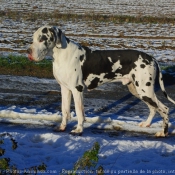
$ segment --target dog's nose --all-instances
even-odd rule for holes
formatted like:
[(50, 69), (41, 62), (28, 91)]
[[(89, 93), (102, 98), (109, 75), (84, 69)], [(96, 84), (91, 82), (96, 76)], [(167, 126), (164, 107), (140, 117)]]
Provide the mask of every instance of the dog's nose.
[(27, 51), (28, 54), (31, 54), (32, 53), (32, 49), (30, 48), (28, 48)]

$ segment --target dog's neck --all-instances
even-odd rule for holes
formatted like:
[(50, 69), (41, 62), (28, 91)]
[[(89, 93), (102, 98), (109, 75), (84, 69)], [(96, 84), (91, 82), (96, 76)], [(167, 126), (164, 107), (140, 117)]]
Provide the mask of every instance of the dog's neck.
[(70, 57), (72, 59), (78, 60), (76, 61), (80, 60), (80, 57), (76, 56), (79, 55), (81, 56), (85, 54), (86, 50), (79, 44), (74, 41), (70, 40), (69, 41), (68, 43), (67, 41), (67, 47), (66, 49), (62, 48), (60, 48), (54, 47), (52, 51), (52, 55), (54, 63), (59, 64), (64, 64), (64, 60), (65, 62), (68, 58), (69, 60), (68, 62), (70, 62)]

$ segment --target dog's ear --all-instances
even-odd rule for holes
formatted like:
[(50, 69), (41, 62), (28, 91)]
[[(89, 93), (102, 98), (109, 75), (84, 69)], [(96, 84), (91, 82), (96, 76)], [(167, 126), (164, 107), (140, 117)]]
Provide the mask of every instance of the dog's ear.
[(52, 34), (53, 32), (54, 39), (56, 46), (56, 47), (60, 48), (64, 48), (63, 49), (67, 47), (67, 43), (66, 38), (64, 34), (59, 28), (55, 27), (51, 27), (50, 29), (49, 27), (49, 30)]

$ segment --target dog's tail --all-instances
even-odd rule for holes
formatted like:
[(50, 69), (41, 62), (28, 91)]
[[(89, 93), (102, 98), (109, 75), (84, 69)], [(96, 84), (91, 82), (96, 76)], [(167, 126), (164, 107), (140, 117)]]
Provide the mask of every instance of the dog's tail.
[(160, 87), (165, 97), (171, 102), (175, 104), (175, 101), (171, 98), (169, 97), (165, 89), (163, 79), (162, 72), (160, 67), (156, 59), (154, 57), (154, 60), (158, 68), (159, 74), (158, 72), (159, 76), (158, 74), (159, 78), (159, 81)]

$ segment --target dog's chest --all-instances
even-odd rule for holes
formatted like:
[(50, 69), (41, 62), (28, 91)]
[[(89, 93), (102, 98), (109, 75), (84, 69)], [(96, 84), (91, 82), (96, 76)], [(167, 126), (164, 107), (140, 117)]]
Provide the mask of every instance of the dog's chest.
[[(70, 89), (75, 87), (80, 84), (84, 84), (82, 82), (82, 73), (81, 68), (80, 61), (77, 60), (79, 59), (74, 58), (74, 59), (71, 57), (66, 57), (68, 58), (61, 57), (61, 59), (60, 60), (58, 56), (53, 62), (53, 72), (54, 76), (58, 83), (63, 85)], [(70, 58), (72, 59), (69, 59)]]

